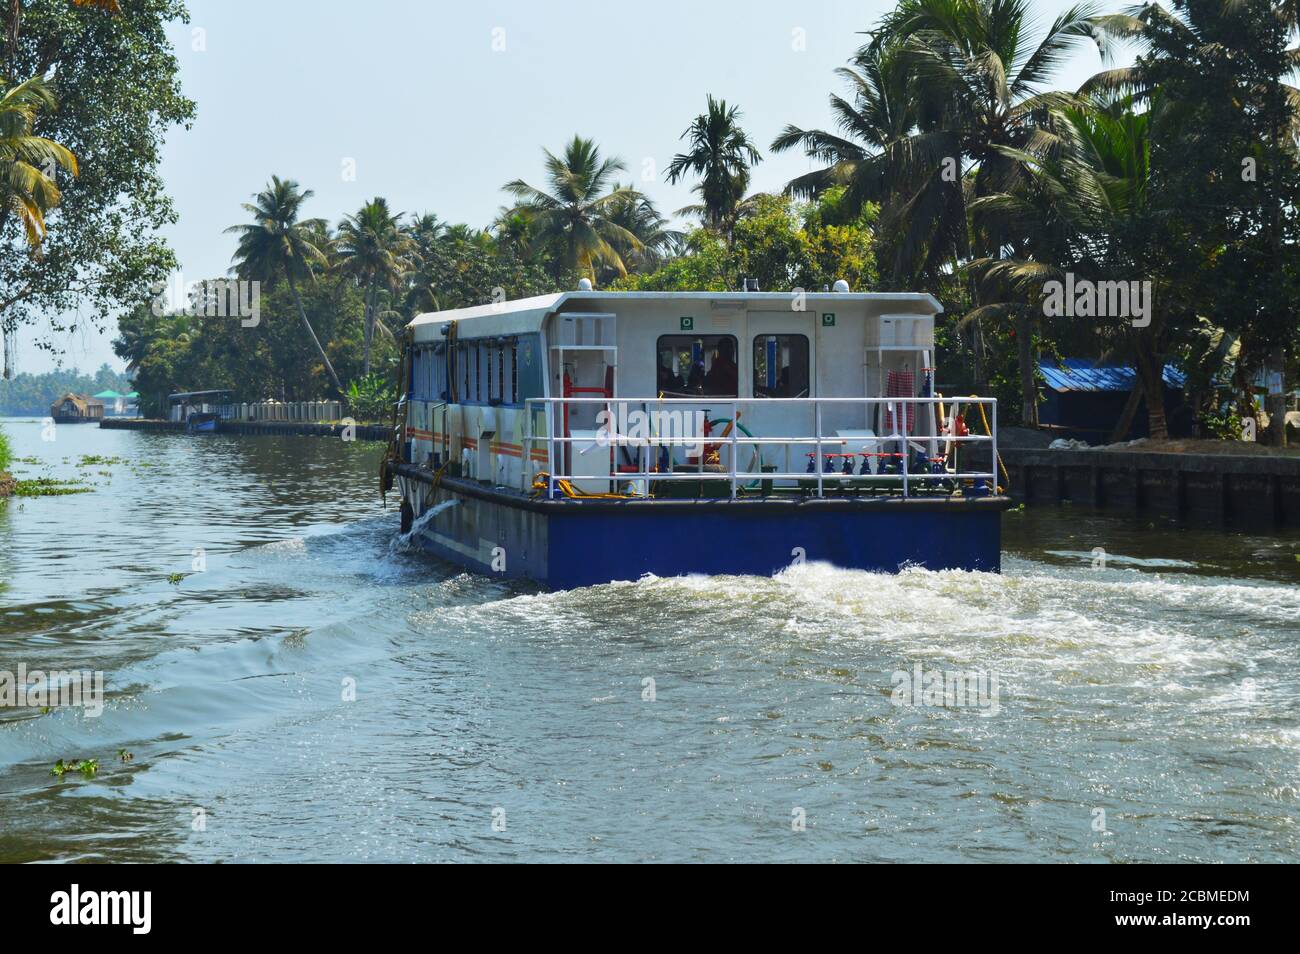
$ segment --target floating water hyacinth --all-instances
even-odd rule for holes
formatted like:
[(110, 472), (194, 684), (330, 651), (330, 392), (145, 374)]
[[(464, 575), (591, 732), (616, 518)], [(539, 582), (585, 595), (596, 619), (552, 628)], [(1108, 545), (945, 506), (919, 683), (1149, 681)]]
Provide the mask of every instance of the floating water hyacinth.
[(94, 777), (98, 771), (98, 759), (84, 759), (73, 761), (66, 761), (60, 758), (51, 770), (50, 774), (61, 779), (68, 771), (79, 772), (87, 779)]

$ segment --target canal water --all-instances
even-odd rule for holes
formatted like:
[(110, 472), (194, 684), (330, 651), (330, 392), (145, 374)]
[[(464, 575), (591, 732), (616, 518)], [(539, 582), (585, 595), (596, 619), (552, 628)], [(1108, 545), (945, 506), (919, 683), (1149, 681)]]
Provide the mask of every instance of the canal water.
[[(593, 861), (1295, 861), (1300, 841), (1300, 536), (1201, 530), (1074, 509), (1038, 509), (1005, 515), (1003, 574), (912, 571), (886, 577), (804, 564), (770, 580), (739, 577), (651, 579), (554, 594), (467, 574), (401, 545), (393, 502), (385, 511), (375, 493), (379, 446), (324, 438), (190, 437), (63, 425), (46, 441), (39, 422), (7, 421), (19, 475), (80, 479), (91, 492), (0, 503), (0, 670), (102, 670), (106, 697), (98, 718), (76, 709), (0, 708), (0, 861)], [(962, 706), (893, 704), (919, 665), (921, 673), (974, 673), (983, 688)], [(97, 759), (97, 775), (50, 775), (56, 760)]]

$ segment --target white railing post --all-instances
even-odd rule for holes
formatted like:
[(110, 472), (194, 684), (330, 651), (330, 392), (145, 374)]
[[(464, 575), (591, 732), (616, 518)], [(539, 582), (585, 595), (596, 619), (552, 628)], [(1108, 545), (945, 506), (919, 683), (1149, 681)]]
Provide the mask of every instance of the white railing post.
[(821, 399), (817, 397), (814, 401), (815, 417), (815, 436), (816, 440), (814, 466), (817, 479), (817, 497), (824, 497), (822, 447), (822, 418)]
[(547, 418), (547, 463), (548, 467), (547, 476), (547, 499), (551, 499), (554, 495), (555, 479), (554, 475), (555, 469), (554, 465), (555, 453), (554, 404), (548, 400), (546, 404)]
[(992, 492), (996, 495), (999, 491), (999, 459), (997, 445), (998, 418), (997, 413), (997, 398), (992, 398), (991, 403), (991, 424), (990, 428), (991, 444), (991, 452), (990, 467), (993, 475), (992, 484)]
[(734, 399), (731, 403), (730, 456), (730, 481), (731, 487), (730, 496), (733, 501), (736, 497), (737, 487), (737, 443), (736, 436), (739, 430), (738, 419), (738, 402)]
[(902, 480), (903, 498), (906, 499), (909, 495), (909, 456), (910, 450), (907, 433), (906, 402), (895, 401), (892, 406), (893, 410), (894, 426), (895, 433), (899, 435), (899, 440)]

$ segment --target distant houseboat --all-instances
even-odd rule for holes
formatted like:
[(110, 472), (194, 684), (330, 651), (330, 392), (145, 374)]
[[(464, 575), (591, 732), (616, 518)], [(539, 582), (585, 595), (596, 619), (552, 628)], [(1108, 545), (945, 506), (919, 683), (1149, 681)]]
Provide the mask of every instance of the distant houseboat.
[(103, 419), (105, 408), (103, 402), (95, 398), (71, 393), (67, 393), (52, 404), (50, 410), (50, 416), (57, 423), (72, 423), (97, 422)]
[(839, 282), (835, 291), (819, 293), (656, 293), (567, 292), (419, 316), (407, 328), (398, 429), (383, 468), (383, 486), (401, 493), (402, 530), (426, 550), (479, 572), (533, 579), (557, 589), (639, 578), (646, 574), (771, 574), (797, 563), (819, 561), (841, 567), (894, 572), (906, 566), (995, 571), (1000, 567), (1000, 514), (1010, 503), (996, 484), (996, 400), (934, 396), (934, 317), (942, 308), (931, 295), (916, 293), (851, 293)]

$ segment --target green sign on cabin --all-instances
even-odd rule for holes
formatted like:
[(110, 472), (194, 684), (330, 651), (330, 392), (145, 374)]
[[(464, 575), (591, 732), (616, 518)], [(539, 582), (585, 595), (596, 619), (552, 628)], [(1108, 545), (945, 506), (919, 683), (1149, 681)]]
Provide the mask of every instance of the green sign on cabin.
[(821, 323), (823, 327), (831, 327), (836, 325), (836, 317), (834, 313), (823, 313), (821, 317), (822, 319)]
[(680, 317), (680, 330), (685, 331), (692, 331), (694, 328), (694, 321), (693, 317), (687, 316)]

